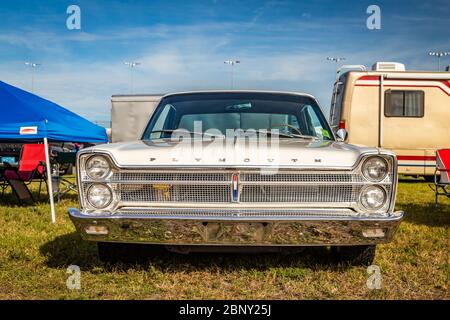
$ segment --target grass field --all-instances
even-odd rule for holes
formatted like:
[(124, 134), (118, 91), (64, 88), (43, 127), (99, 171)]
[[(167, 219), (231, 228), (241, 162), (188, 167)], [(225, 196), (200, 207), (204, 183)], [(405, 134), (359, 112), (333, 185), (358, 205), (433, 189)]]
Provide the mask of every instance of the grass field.
[[(369, 276), (365, 267), (346, 267), (331, 264), (327, 250), (320, 248), (310, 248), (297, 255), (267, 254), (194, 254), (186, 256), (169, 253), (152, 258), (144, 263), (133, 265), (105, 265), (98, 260), (95, 244), (82, 241), (76, 233), (67, 215), (67, 207), (77, 206), (76, 195), (68, 195), (57, 207), (57, 224), (51, 225), (48, 204), (44, 201), (34, 205), (19, 205), (11, 194), (6, 194), (0, 203), (0, 299), (450, 299), (450, 263), (449, 259), (450, 245), (449, 231), (450, 223), (450, 199), (441, 198), (438, 210), (434, 205), (434, 195), (426, 183), (413, 180), (403, 180), (400, 184), (396, 208), (406, 211), (406, 217), (392, 243), (378, 246), (375, 264), (381, 268), (382, 281), (380, 290), (369, 290), (365, 284)], [(81, 268), (81, 290), (70, 290), (66, 288), (67, 267), (74, 264)]]

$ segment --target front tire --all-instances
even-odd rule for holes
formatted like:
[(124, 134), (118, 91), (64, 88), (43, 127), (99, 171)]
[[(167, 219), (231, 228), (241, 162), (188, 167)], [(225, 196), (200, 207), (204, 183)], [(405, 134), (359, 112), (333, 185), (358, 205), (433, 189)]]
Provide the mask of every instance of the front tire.
[(354, 246), (341, 246), (331, 247), (334, 259), (337, 263), (346, 264), (354, 266), (368, 266), (372, 264), (374, 260), (376, 251), (376, 245), (358, 245)]

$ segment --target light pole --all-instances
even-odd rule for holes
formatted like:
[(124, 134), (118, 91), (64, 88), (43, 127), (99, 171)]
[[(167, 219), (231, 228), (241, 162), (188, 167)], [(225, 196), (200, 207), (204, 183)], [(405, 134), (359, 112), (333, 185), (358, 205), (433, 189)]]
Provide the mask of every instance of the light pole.
[(223, 62), (226, 64), (231, 65), (231, 89), (235, 88), (234, 87), (234, 67), (236, 64), (240, 64), (240, 61), (238, 60), (227, 60)]
[(41, 65), (40, 63), (26, 62), (25, 61), (25, 65), (29, 67), (30, 67), (31, 73), (31, 92), (34, 93), (34, 77), (35, 69)]
[(335, 62), (336, 66), (336, 70), (337, 68), (337, 64), (341, 61), (343, 61), (347, 59), (344, 57), (328, 57), (326, 58), (328, 61)]
[(130, 62), (124, 62), (124, 64), (128, 66), (130, 69), (131, 85), (131, 94), (133, 94), (133, 69), (137, 66), (141, 64), (140, 62), (136, 62), (132, 61)]
[(440, 61), (443, 56), (445, 56), (450, 55), (450, 52), (429, 52), (430, 57), (431, 56), (434, 56), (438, 58), (438, 71), (440, 71)]
[[(336, 70), (337, 68), (337, 64), (341, 61), (343, 61), (347, 59), (344, 57), (327, 57), (326, 60), (333, 62), (335, 62), (336, 66)], [(337, 78), (337, 73), (336, 76)]]
[(340, 62), (341, 61), (342, 61), (347, 59), (344, 57), (327, 57), (326, 59), (329, 61), (335, 62), (336, 64)]

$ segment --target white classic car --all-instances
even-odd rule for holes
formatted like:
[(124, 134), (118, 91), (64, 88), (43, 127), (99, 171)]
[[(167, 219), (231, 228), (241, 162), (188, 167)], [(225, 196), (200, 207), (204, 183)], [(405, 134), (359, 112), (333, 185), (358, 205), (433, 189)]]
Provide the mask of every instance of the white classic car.
[(315, 98), (307, 94), (261, 91), (207, 91), (171, 94), (164, 96), (152, 116), (140, 141), (100, 145), (83, 150), (78, 154), (77, 167), (79, 194), (81, 209), (69, 208), (70, 217), (83, 239), (98, 242), (100, 259), (107, 261), (117, 260), (132, 253), (132, 248), (145, 244), (163, 245), (170, 250), (180, 252), (232, 249), (240, 248), (269, 250), (310, 246), (328, 246), (339, 260), (354, 264), (371, 264), (375, 255), (375, 245), (389, 241), (393, 236), (403, 216), (403, 212), (394, 211), (397, 183), (397, 163), (395, 155), (389, 151), (346, 144), (344, 131), (333, 134)]

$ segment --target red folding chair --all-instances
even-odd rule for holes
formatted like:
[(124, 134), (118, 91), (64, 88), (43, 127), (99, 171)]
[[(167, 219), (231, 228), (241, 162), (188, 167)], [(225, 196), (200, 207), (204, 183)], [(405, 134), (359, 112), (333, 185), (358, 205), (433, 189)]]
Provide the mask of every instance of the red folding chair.
[(40, 198), (42, 183), (43, 182), (47, 184), (46, 180), (45, 165), (45, 153), (44, 144), (24, 144), (20, 156), (19, 165), (17, 169), (10, 168), (5, 171), (4, 176), (11, 186), (14, 188), (14, 183), (20, 181), (27, 185), (34, 181), (39, 181), (39, 190), (38, 197)]
[(450, 198), (450, 149), (442, 149), (436, 151), (436, 167), (434, 177), (434, 185), (430, 185), (435, 192), (435, 198), (436, 208), (438, 205), (438, 197), (441, 195), (446, 196)]

